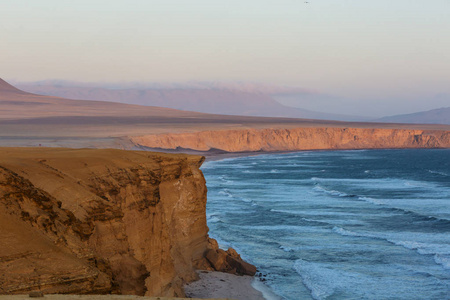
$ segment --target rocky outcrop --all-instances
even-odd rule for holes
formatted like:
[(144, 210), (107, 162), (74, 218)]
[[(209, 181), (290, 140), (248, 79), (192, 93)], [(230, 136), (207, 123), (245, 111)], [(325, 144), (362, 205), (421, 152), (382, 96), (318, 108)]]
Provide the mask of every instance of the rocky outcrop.
[(242, 260), (241, 256), (232, 248), (230, 248), (226, 251), (220, 249), (217, 242), (213, 239), (209, 239), (210, 247), (205, 253), (206, 260), (202, 261), (203, 265), (197, 266), (201, 269), (212, 270), (234, 274), (254, 276), (257, 270), (256, 267)]
[(205, 131), (190, 133), (158, 134), (141, 136), (130, 138), (134, 144), (150, 148), (167, 149), (190, 149), (200, 151), (207, 151), (215, 149), (231, 152), (246, 152), (263, 151), (267, 152), (280, 151), (312, 150), (327, 149), (366, 149), (389, 148), (445, 148), (450, 147), (450, 130), (426, 130), (359, 128), (335, 128), (331, 127), (321, 128), (314, 127), (312, 128), (304, 127), (291, 129), (253, 129), (231, 130)]
[[(206, 198), (205, 180), (199, 168), (205, 158), (199, 156), (173, 155), (132, 151), (110, 150), (21, 148), (0, 148), (0, 294), (22, 294), (31, 291), (42, 291), (46, 293), (70, 293), (74, 294), (105, 293), (130, 294), (153, 296), (184, 296), (182, 285), (197, 278), (196, 268), (213, 268), (205, 256), (208, 250), (217, 251), (217, 244), (208, 238), (205, 212)], [(233, 265), (237, 272), (240, 267)]]

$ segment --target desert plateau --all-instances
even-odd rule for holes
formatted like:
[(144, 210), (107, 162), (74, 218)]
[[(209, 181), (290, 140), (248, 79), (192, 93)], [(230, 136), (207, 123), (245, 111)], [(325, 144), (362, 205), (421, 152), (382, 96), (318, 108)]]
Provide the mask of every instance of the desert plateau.
[(224, 152), (283, 151), (322, 149), (358, 149), (387, 148), (448, 147), (450, 125), (347, 122), (337, 121), (221, 115), (208, 114), (157, 107), (151, 107), (102, 101), (76, 100), (32, 94), (20, 90), (0, 79), (0, 138), (4, 146), (35, 146), (90, 147), (133, 149), (181, 149), (198, 151), (206, 153), (210, 150), (219, 150)]
[[(36, 290), (49, 294), (130, 294), (152, 296), (185, 296), (184, 285), (199, 278), (195, 270), (216, 270), (249, 275), (255, 274), (256, 268), (244, 262), (234, 250), (224, 251), (208, 235), (206, 216), (206, 182), (199, 168), (204, 160), (202, 156), (158, 153), (153, 151), (187, 152), (216, 157), (219, 155), (310, 150), (409, 148), (450, 148), (450, 132), (446, 125), (420, 125), (363, 123), (294, 119), (215, 115), (155, 107), (142, 107), (135, 105), (59, 98), (26, 93), (1, 80), (0, 95), (2, 145), (21, 147), (0, 148), (2, 215), (2, 245), (9, 245), (0, 249), (2, 277), (0, 288), (3, 294), (21, 294)], [(77, 149), (54, 148), (61, 146), (79, 148), (108, 148), (152, 150), (148, 151)], [(196, 293), (207, 297), (209, 292), (201, 292), (202, 288)]]
[(204, 0), (180, 1), (86, 1), (0, 1), (1, 66), (0, 81), (0, 300), (40, 299), (59, 300), (170, 300), (181, 299), (254, 300), (435, 300), (450, 299), (450, 47), (448, 36), (450, 8), (448, 0), (425, 2), (402, 0), (357, 1), (311, 0), (306, 1)]

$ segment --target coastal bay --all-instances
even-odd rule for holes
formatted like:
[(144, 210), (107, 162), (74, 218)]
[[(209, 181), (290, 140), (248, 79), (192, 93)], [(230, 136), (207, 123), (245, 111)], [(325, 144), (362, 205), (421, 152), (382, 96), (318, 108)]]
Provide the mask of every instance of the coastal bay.
[(208, 183), (208, 203), (207, 210), (210, 233), (224, 247), (233, 246), (249, 261), (257, 265), (272, 290), (284, 299), (324, 299), (328, 297), (347, 298), (386, 299), (395, 295), (395, 299), (441, 299), (446, 297), (450, 283), (449, 271), (450, 245), (448, 238), (450, 211), (448, 178), (450, 171), (447, 158), (449, 149), (413, 149), (405, 150), (307, 151), (287, 154), (276, 154), (227, 159), (206, 163), (202, 168)]

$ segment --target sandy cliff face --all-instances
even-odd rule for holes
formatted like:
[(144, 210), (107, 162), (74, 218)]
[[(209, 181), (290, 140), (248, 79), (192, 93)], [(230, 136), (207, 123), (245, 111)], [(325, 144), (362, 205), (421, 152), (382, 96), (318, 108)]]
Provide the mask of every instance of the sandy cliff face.
[(208, 240), (205, 211), (206, 197), (205, 180), (199, 168), (203, 161), (201, 156), (171, 155), (114, 150), (85, 150), (26, 148), (0, 148), (0, 294), (22, 293), (32, 290), (41, 290), (47, 293), (114, 293), (165, 296), (183, 296), (182, 283), (196, 279), (194, 265), (205, 265), (205, 251), (212, 247)]
[(450, 131), (440, 130), (379, 129), (361, 128), (295, 128), (293, 129), (250, 129), (236, 130), (204, 131), (192, 133), (148, 135), (130, 138), (134, 144), (151, 148), (172, 149), (182, 148), (203, 151), (217, 149), (229, 152), (260, 151), (288, 151), (322, 149), (354, 149), (399, 148), (431, 148), (450, 147)]

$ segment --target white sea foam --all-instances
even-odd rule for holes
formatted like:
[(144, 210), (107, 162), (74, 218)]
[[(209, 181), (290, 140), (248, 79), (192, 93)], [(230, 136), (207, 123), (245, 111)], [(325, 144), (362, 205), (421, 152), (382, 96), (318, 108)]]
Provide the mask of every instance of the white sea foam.
[[(364, 232), (356, 232), (352, 231), (336, 226), (332, 230), (337, 233), (343, 236), (358, 237), (377, 239), (384, 240), (392, 244), (403, 247), (410, 250), (413, 250), (422, 255), (434, 255), (435, 262), (442, 266), (446, 269), (449, 268), (450, 258), (450, 245), (445, 243), (441, 244), (437, 243), (425, 242), (414, 240), (401, 240), (395, 239), (395, 236), (399, 236), (399, 234), (375, 234)], [(409, 235), (410, 239), (414, 237), (419, 238), (428, 238), (424, 235), (415, 234), (411, 233)], [(438, 235), (435, 239), (439, 239)], [(408, 235), (407, 233), (402, 235)]]
[(449, 270), (450, 270), (450, 255), (447, 255), (437, 254), (433, 256), (436, 263), (442, 265), (444, 269)]
[(409, 180), (407, 181), (403, 181), (403, 184), (408, 187), (415, 188), (432, 187), (436, 186), (427, 182), (421, 181), (415, 181)]
[[(435, 281), (431, 279), (426, 283), (418, 280), (415, 284), (414, 281), (404, 283), (401, 279), (394, 275), (380, 276), (374, 276), (367, 272), (357, 268), (352, 271), (348, 269), (341, 269), (334, 263), (315, 262), (299, 259), (294, 262), (294, 270), (300, 275), (305, 286), (310, 290), (312, 298), (317, 300), (328, 299), (390, 299), (396, 296), (400, 299), (424, 299), (417, 296), (415, 288), (420, 285), (425, 286)], [(427, 295), (432, 299), (436, 299), (431, 295)], [(382, 269), (376, 271), (383, 273)]]
[(335, 232), (343, 236), (363, 237), (374, 238), (375, 238), (375, 236), (368, 234), (362, 234), (358, 233), (348, 230), (345, 229), (337, 226), (335, 226), (331, 229)]
[(233, 182), (234, 181), (229, 180), (225, 175), (221, 175), (223, 176), (219, 176), (219, 180), (220, 180), (225, 183), (229, 184)]
[(297, 251), (301, 249), (301, 247), (294, 247), (280, 246), (279, 248), (286, 252), (293, 252)]
[[(400, 210), (406, 213), (413, 213), (425, 217), (434, 218), (444, 220), (450, 220), (450, 208), (448, 205), (448, 200), (444, 199), (432, 199), (434, 198), (424, 199), (420, 198), (416, 199), (377, 199), (369, 197), (358, 197), (358, 199), (372, 204), (381, 206), (385, 206), (391, 209)], [(445, 196), (445, 192), (443, 190), (441, 196)]]
[(450, 255), (450, 245), (446, 244), (428, 243), (413, 241), (404, 241), (398, 240), (388, 239), (388, 241), (394, 244), (399, 245), (411, 250), (416, 250), (419, 254), (426, 255)]
[(294, 265), (294, 269), (301, 277), (304, 284), (311, 292), (311, 296), (315, 299), (319, 300), (328, 298), (338, 291), (338, 290), (346, 290), (351, 282), (355, 287), (363, 280), (359, 273), (344, 272), (336, 270), (325, 264), (310, 262), (300, 259), (298, 259)]
[(397, 178), (372, 178), (374, 179), (364, 178), (359, 179), (353, 178), (332, 178), (310, 177), (311, 181), (316, 182), (331, 184), (345, 184), (346, 186), (353, 187), (365, 188), (373, 190), (375, 188), (378, 190), (390, 191), (411, 190), (415, 190), (418, 188), (427, 188), (427, 192), (431, 191), (437, 188), (441, 188), (443, 187), (433, 182), (414, 180), (408, 180)]
[[(401, 299), (444, 299), (448, 288), (448, 271), (450, 267), (450, 240), (446, 218), (450, 220), (450, 188), (443, 181), (450, 172), (439, 174), (441, 167), (430, 166), (422, 172), (407, 169), (411, 162), (404, 158), (405, 167), (392, 172), (382, 167), (393, 158), (375, 151), (373, 156), (381, 160), (369, 162), (365, 167), (361, 160), (355, 169), (350, 168), (349, 161), (342, 163), (342, 152), (313, 152), (295, 159), (294, 155), (274, 156), (259, 157), (242, 159), (222, 164), (214, 162), (205, 174), (209, 186), (208, 209), (223, 213), (222, 222), (218, 221), (222, 215), (208, 215), (212, 236), (216, 231), (223, 239), (240, 247), (243, 253), (248, 255), (262, 271), (270, 274), (270, 285), (286, 299), (293, 300), (310, 298), (310, 293), (316, 299), (386, 299), (394, 295)], [(277, 175), (269, 176), (272, 169), (284, 174), (275, 182), (270, 179)], [(368, 156), (373, 154), (353, 154), (347, 151), (346, 156)], [(258, 209), (244, 202), (258, 203)], [(293, 267), (296, 272), (283, 271)], [(340, 171), (349, 169), (346, 176)], [(223, 220), (234, 220), (229, 225)], [(234, 169), (234, 163), (241, 165)], [(246, 218), (249, 213), (253, 218)]]
[[(333, 294), (334, 290), (333, 286), (327, 286), (321, 283), (325, 280), (323, 280), (323, 276), (320, 271), (318, 267), (316, 267), (309, 263), (299, 258), (294, 264), (294, 268), (301, 277), (303, 282), (307, 288), (311, 291), (311, 295), (314, 299), (319, 300), (324, 299)], [(329, 277), (329, 281), (335, 283), (334, 278)]]
[(375, 199), (370, 197), (358, 197), (359, 200), (361, 200), (377, 205), (385, 205), (387, 202), (383, 200), (379, 199)]
[(255, 277), (251, 284), (253, 288), (254, 288), (259, 291), (263, 294), (264, 299), (269, 300), (282, 300), (282, 298), (277, 295), (266, 285), (257, 278)]
[(233, 196), (233, 195), (228, 189), (224, 189), (220, 191), (217, 193), (220, 195), (228, 196), (226, 197), (232, 198)]
[(340, 191), (334, 190), (329, 190), (319, 185), (317, 185), (312, 189), (315, 191), (325, 193), (333, 196), (346, 197), (351, 196), (346, 193)]
[(245, 229), (252, 230), (256, 230), (275, 231), (286, 231), (290, 232), (301, 231), (303, 228), (303, 226), (287, 225), (248, 225), (246, 226), (240, 226), (240, 228)]
[(207, 219), (208, 224), (209, 223), (214, 223), (221, 222), (223, 221), (219, 218), (215, 216), (212, 217)]
[(447, 177), (448, 176), (450, 175), (444, 172), (429, 170), (428, 171), (429, 173), (436, 174)]

